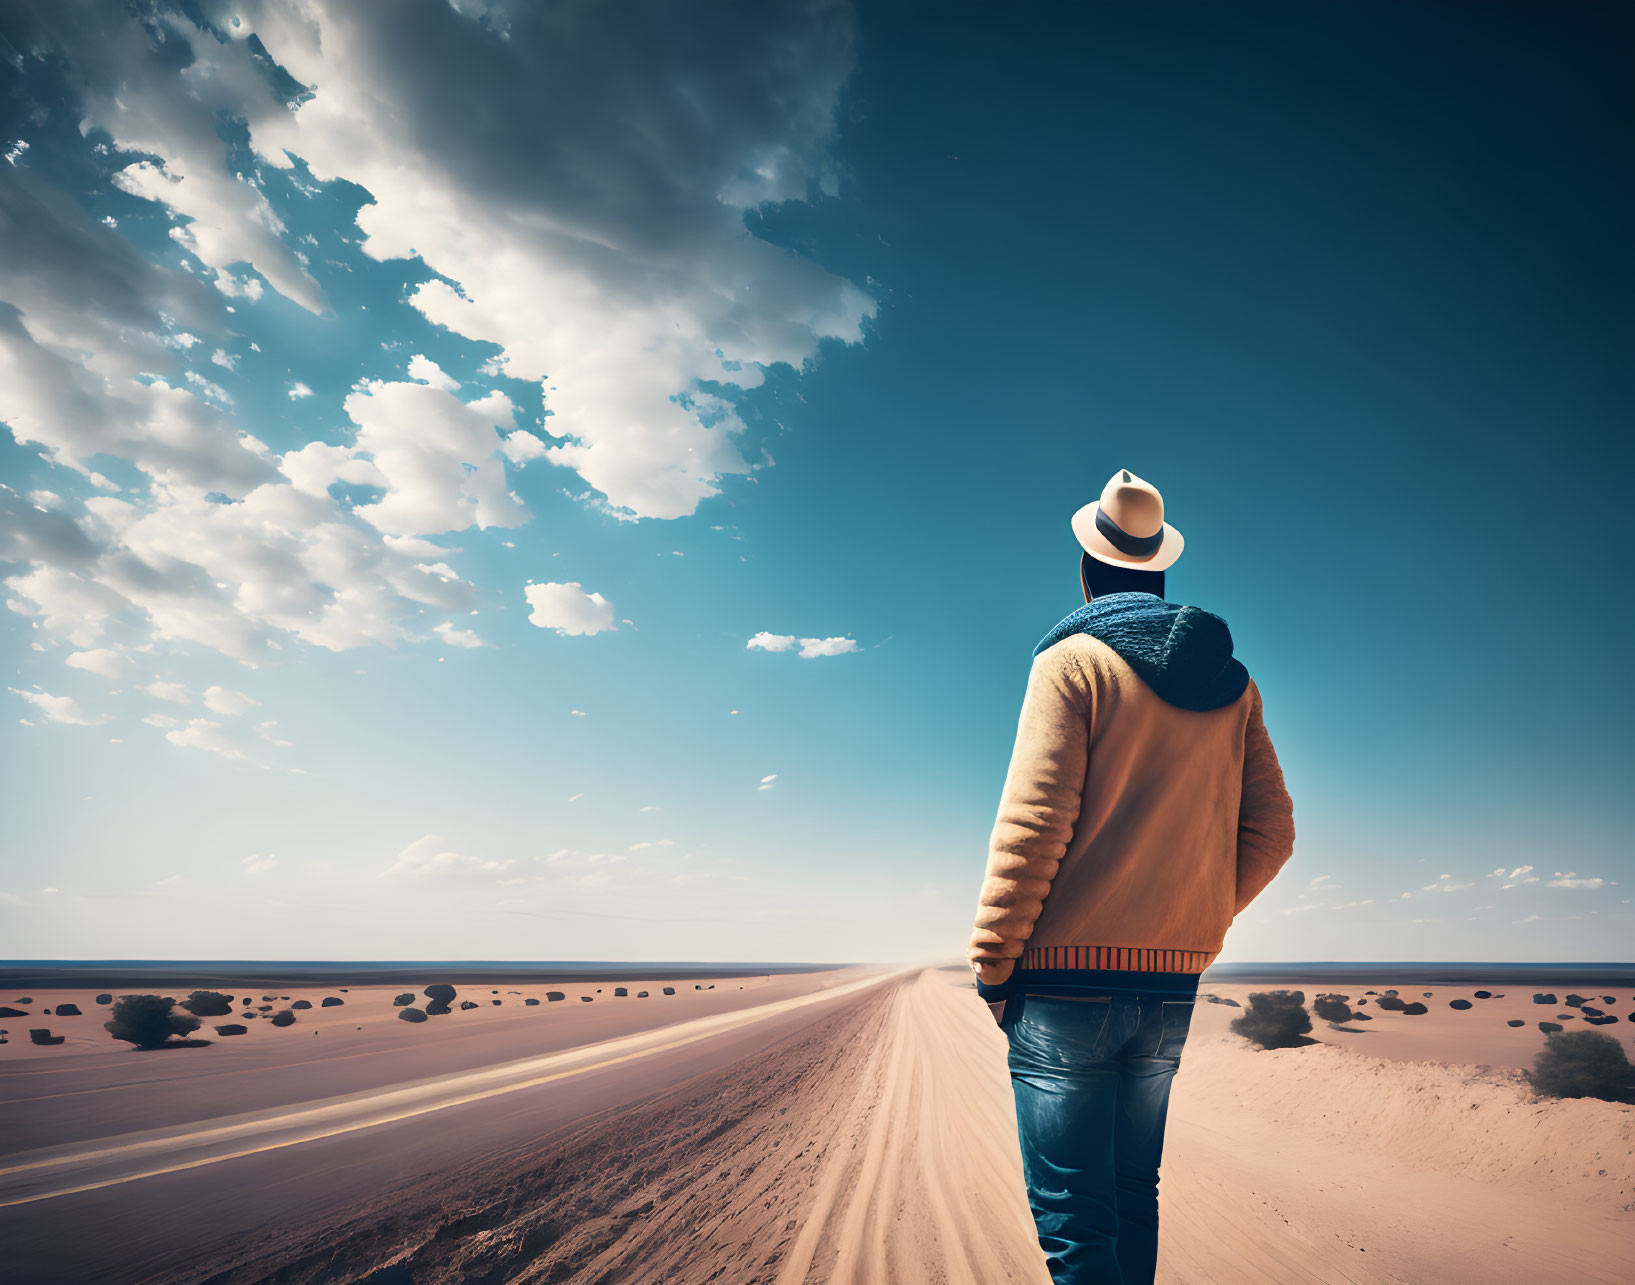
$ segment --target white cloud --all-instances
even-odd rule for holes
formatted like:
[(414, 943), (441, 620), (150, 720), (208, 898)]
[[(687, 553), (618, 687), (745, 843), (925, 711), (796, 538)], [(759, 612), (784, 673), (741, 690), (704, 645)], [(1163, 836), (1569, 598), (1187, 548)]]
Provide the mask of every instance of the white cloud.
[(274, 855), (261, 855), (253, 854), (243, 858), (242, 863), (247, 875), (257, 875), (267, 873), (274, 869), (280, 864), (279, 858)]
[(224, 731), (221, 723), (203, 718), (194, 718), (185, 725), (165, 733), (165, 739), (174, 745), (202, 750), (233, 760), (247, 759), (246, 753), (234, 740), (231, 734)]
[(446, 374), (435, 362), (421, 354), (416, 354), (410, 358), (407, 371), (410, 380), (426, 383), (445, 391), (453, 392), (460, 388), (461, 384)]
[(848, 637), (802, 638), (799, 656), (804, 659), (839, 655), (857, 651), (856, 641)]
[(189, 704), (192, 697), (184, 684), (170, 681), (155, 681), (141, 686), (140, 690), (157, 699), (171, 703)]
[(548, 582), (543, 584), (531, 583), (524, 588), (524, 596), (533, 609), (528, 618), (536, 627), (553, 629), (561, 635), (589, 635), (617, 629), (613, 605), (599, 593), (586, 593), (579, 582)]
[(1546, 887), (1568, 889), (1595, 889), (1603, 887), (1606, 882), (1602, 877), (1578, 877), (1575, 872), (1569, 872), (1562, 874), (1558, 872), (1556, 877), (1547, 882)]
[(287, 394), (290, 400), (302, 400), (314, 396), (311, 388), (303, 382), (297, 381), (290, 386)]
[(449, 646), (465, 649), (475, 649), (487, 645), (475, 631), (458, 629), (451, 622), (445, 621), (435, 626), (433, 632)]
[(406, 847), (379, 877), (384, 878), (417, 880), (448, 876), (498, 873), (517, 864), (511, 859), (500, 861), (486, 860), (444, 849), (441, 836), (432, 834), (425, 836)]
[(70, 667), (89, 671), (111, 679), (122, 677), (133, 665), (129, 657), (118, 651), (103, 648), (71, 653), (65, 659), (65, 664)]
[(813, 637), (801, 638), (791, 635), (777, 635), (763, 631), (750, 638), (745, 647), (751, 649), (759, 649), (771, 652), (786, 652), (799, 646), (799, 656), (804, 659), (838, 655), (857, 651), (856, 641), (848, 637), (817, 638)]
[(214, 685), (205, 690), (202, 699), (205, 706), (214, 712), (229, 716), (240, 715), (255, 707), (260, 706), (261, 702), (241, 692), (234, 691), (218, 685)]
[(1464, 890), (1474, 887), (1474, 882), (1461, 882), (1453, 881), (1452, 875), (1444, 873), (1440, 876), (1436, 882), (1424, 886), (1420, 891), (1431, 891), (1452, 892)]
[(38, 709), (49, 722), (68, 725), (89, 726), (98, 725), (110, 721), (110, 715), (91, 716), (71, 697), (53, 695), (42, 691), (32, 691), (11, 687), (10, 691)]

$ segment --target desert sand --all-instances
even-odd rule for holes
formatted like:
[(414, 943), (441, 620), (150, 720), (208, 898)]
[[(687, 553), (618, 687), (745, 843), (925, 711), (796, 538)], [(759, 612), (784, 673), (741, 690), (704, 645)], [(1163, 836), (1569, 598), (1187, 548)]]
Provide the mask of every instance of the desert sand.
[[(654, 1281), (677, 1282), (1046, 1282), (1022, 1188), (1001, 1035), (958, 965), (734, 980), (665, 1011), (651, 998), (583, 1001), (470, 1010), (414, 1026), (390, 1016), (345, 1028), (269, 1028), (212, 1047), (129, 1055), (61, 1046), (0, 1058), (0, 1230), (10, 1281), (235, 1282)], [(1258, 1052), (1227, 1030), (1235, 1008), (1200, 1002), (1175, 1086), (1163, 1177), (1160, 1281), (1198, 1285), (1244, 1282), (1627, 1281), (1635, 1232), (1635, 1106), (1535, 1099), (1517, 1072), (1543, 1040), (1535, 1021), (1573, 1010), (1532, 1005), (1530, 986), (1458, 1011), (1432, 995), (1425, 1016), (1377, 1013), (1362, 1036), (1317, 1027), (1307, 1047)], [(1437, 987), (1382, 984), (1306, 987), (1352, 994), (1394, 985), (1409, 1000)], [(1234, 999), (1270, 986), (1206, 986)], [(1513, 1001), (1530, 1028), (1505, 1026)]]

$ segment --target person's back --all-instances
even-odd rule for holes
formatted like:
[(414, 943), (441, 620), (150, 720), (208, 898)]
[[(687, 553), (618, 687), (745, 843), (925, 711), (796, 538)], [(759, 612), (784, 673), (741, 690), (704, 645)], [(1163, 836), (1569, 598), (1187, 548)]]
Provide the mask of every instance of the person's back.
[(1150, 485), (1124, 471), (1074, 517), (1086, 603), (1055, 626), (1036, 647), (989, 852), (968, 957), (1006, 1035), (1030, 1203), (1054, 1280), (1139, 1282), (1154, 1276), (1157, 1241), (1157, 1182), (1169, 1088), (1186, 1038), (1199, 976), (1219, 953), (1232, 918), (1264, 888), (1293, 851), (1292, 806), (1264, 723), (1259, 689), (1235, 657), (1226, 623), (1210, 612), (1163, 601), (1163, 570), (1180, 553), (1180, 535), (1162, 520), (1162, 500)]

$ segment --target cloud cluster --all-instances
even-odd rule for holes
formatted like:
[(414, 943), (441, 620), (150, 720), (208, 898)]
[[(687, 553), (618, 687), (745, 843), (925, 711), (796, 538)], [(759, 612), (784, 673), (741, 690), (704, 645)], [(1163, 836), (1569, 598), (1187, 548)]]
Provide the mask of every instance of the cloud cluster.
[(746, 649), (758, 649), (770, 652), (783, 652), (798, 649), (799, 658), (808, 659), (845, 654), (857, 651), (856, 640), (843, 636), (822, 638), (812, 637), (799, 638), (793, 635), (778, 635), (763, 631), (751, 637), (746, 644)]
[[(746, 210), (839, 189), (831, 153), (840, 91), (854, 64), (852, 12), (838, 0), (732, 5), (685, 11), (662, 3), (530, 5), (502, 18), (498, 6), (403, 0), (390, 11), (340, 0), (108, 7), (85, 0), (18, 6), (7, 33), (32, 67), (71, 66), (79, 122), (118, 190), (164, 208), (187, 271), (161, 266), (34, 171), (20, 142), (0, 171), (0, 417), (16, 439), (77, 476), (69, 492), (0, 493), (0, 559), (8, 563), (6, 606), (35, 620), (45, 644), (71, 647), (70, 667), (112, 681), (128, 675), (130, 653), (163, 644), (205, 646), (254, 667), (299, 644), (335, 650), (435, 637), (451, 648), (482, 646), (476, 631), (423, 619), (471, 612), (477, 596), (436, 536), (526, 522), (508, 471), (541, 460), (575, 471), (620, 518), (690, 515), (730, 475), (748, 473), (736, 400), (778, 362), (802, 368), (827, 340), (858, 342), (875, 303), (846, 279), (748, 232)], [(359, 380), (334, 416), (312, 371), (292, 371), (277, 382), (291, 403), (328, 421), (322, 438), (270, 446), (235, 423), (233, 342), (244, 316), (280, 297), (321, 318), (334, 308), (279, 203), (343, 178), (364, 188), (361, 252), (377, 260), (417, 259), (434, 274), (408, 301), (432, 324), (499, 349), (482, 369), (536, 384), (547, 412), (544, 436), (517, 426), (517, 407), (504, 391), (471, 391), (418, 352), (401, 375)], [(579, 635), (615, 628), (611, 604), (574, 583), (529, 587), (534, 624)], [(204, 716), (166, 730), (175, 743), (230, 752), (223, 725)], [(48, 719), (97, 722), (66, 697), (25, 696)], [(851, 639), (799, 639), (803, 657), (853, 649)]]

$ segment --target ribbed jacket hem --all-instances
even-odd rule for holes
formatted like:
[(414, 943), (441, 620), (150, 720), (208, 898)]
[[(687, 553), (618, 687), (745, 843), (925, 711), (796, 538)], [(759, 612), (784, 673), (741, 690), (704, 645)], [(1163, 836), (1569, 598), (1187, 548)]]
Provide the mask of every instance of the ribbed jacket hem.
[(1039, 970), (1088, 969), (1144, 972), (1201, 974), (1214, 957), (1211, 952), (1157, 948), (1079, 946), (1041, 946), (1025, 948), (1016, 964), (1016, 968), (1031, 971)]

